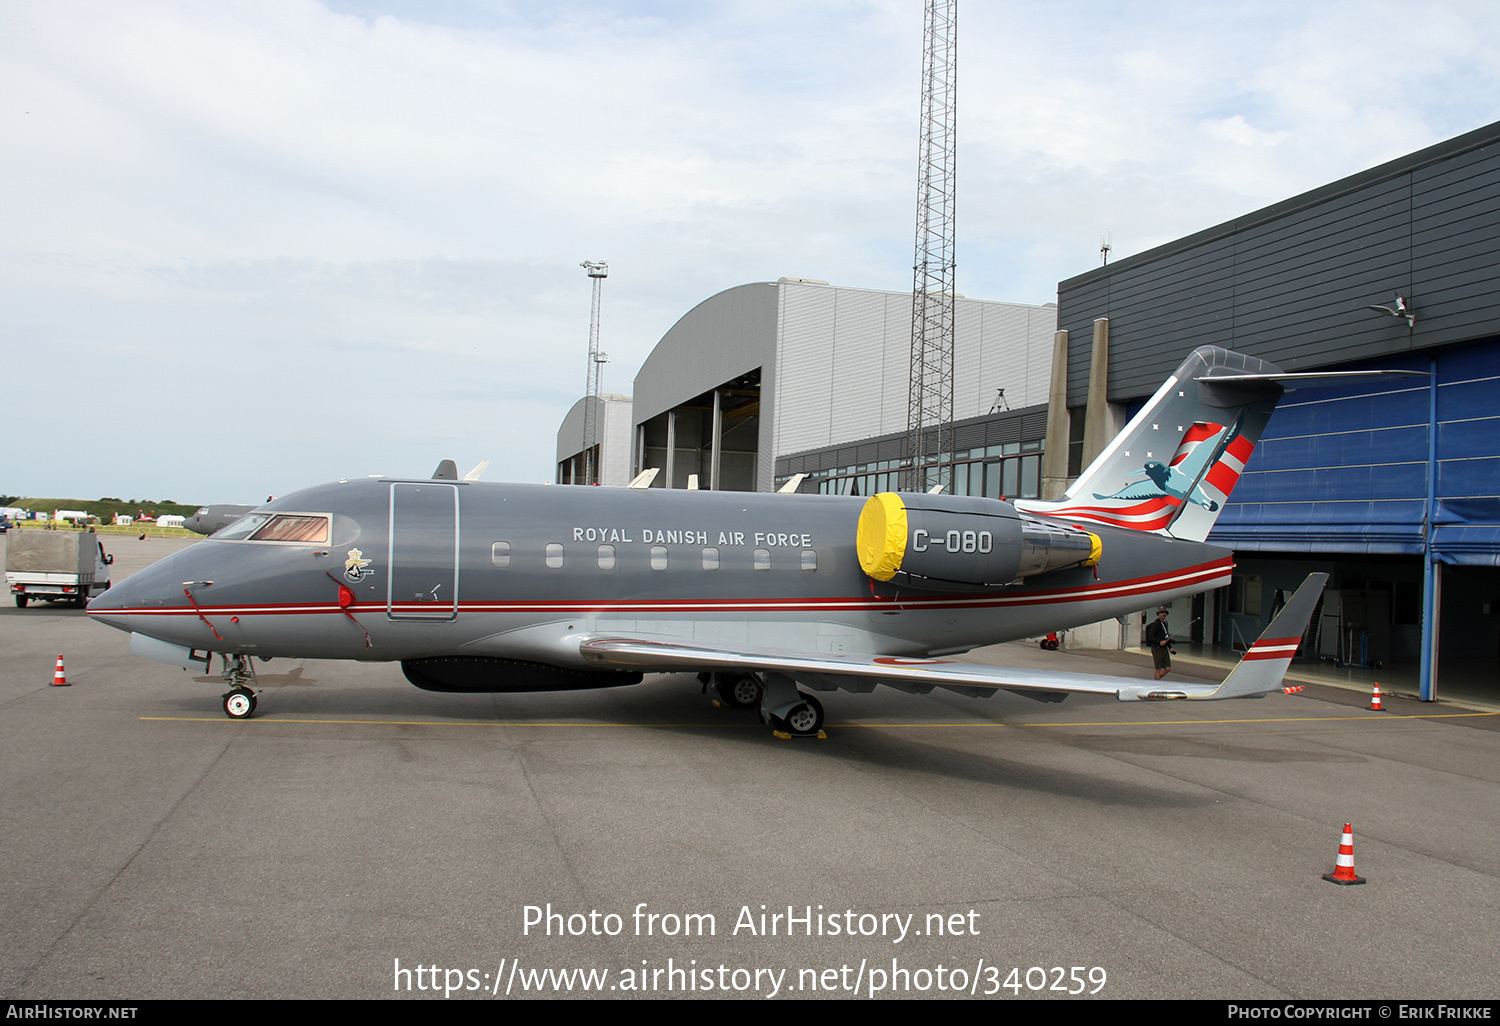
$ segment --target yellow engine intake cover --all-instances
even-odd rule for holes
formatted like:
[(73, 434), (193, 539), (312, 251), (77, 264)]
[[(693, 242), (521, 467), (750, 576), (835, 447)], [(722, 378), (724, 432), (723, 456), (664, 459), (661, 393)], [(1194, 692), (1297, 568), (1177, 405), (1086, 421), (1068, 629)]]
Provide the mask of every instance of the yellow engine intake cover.
[(857, 535), (857, 550), (861, 567), (872, 578), (882, 581), (890, 580), (899, 569), (906, 551), (907, 537), (907, 509), (898, 494), (886, 492), (870, 496), (859, 517)]

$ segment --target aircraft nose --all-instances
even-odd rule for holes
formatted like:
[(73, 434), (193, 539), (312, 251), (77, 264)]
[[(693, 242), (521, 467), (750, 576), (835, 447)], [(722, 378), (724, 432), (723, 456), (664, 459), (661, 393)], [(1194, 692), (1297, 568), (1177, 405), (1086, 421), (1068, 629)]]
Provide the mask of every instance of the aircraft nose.
[(96, 596), (88, 602), (87, 609), (90, 613), (105, 612), (122, 608), (129, 605), (128, 593), (130, 589), (128, 584), (112, 584), (109, 589)]
[(132, 574), (124, 580), (113, 584), (110, 588), (90, 601), (87, 607), (88, 612), (115, 626), (130, 629), (123, 623), (110, 619), (110, 615), (140, 609), (167, 605), (181, 591), (170, 586), (177, 578), (172, 567), (163, 561)]

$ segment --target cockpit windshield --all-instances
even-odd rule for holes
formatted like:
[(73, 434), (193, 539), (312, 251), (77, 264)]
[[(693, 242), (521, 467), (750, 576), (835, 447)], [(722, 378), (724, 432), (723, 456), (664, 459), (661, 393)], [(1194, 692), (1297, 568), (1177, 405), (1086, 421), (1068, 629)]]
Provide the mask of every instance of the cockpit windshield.
[(329, 539), (329, 519), (326, 515), (250, 513), (216, 533), (213, 537), (218, 540), (243, 540), (327, 544)]

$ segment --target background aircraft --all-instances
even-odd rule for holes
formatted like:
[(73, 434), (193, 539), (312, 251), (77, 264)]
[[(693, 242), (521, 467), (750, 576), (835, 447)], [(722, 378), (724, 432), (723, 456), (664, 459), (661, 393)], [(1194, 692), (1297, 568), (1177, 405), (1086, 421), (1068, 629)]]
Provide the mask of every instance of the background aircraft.
[(182, 526), (199, 534), (210, 535), (222, 529), (258, 507), (249, 505), (219, 504), (210, 504), (199, 509), (193, 516), (186, 519)]
[[(1050, 702), (1074, 692), (1113, 695), (1122, 700), (1251, 697), (1277, 690), (1326, 575), (1312, 575), (1222, 686), (1210, 687), (979, 666), (941, 658), (981, 646), (1118, 616), (1230, 582), (1232, 554), (1203, 542), (1282, 391), (1274, 366), (1212, 346), (1196, 350), (1060, 502), (1009, 502), (979, 497), (883, 493), (867, 499), (815, 495), (481, 484), (440, 466), (441, 480), (353, 479), (299, 491), (261, 507), (214, 536), (142, 570), (89, 605), (91, 616), (131, 634), (130, 651), (185, 668), (223, 658), (226, 714), (248, 717), (256, 706), (251, 656), (399, 660), (410, 682), (428, 690), (474, 692), (575, 689), (634, 684), (644, 672), (699, 672), (730, 705), (757, 702), (766, 721), (795, 733), (817, 733), (824, 713), (814, 691), (868, 691), (879, 683), (918, 693), (941, 687), (983, 696), (1002, 688)], [(1143, 501), (1118, 494), (1147, 461), (1175, 455), (1190, 425), (1234, 423), (1233, 446), (1221, 431), (1188, 485)], [(1215, 509), (1182, 499), (1201, 487), (1216, 492)]]

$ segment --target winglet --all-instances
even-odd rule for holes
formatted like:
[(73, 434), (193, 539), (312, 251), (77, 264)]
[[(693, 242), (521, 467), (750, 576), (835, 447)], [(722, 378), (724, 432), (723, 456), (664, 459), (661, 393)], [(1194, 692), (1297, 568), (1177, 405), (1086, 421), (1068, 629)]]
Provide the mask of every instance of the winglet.
[(1328, 573), (1315, 573), (1308, 576), (1219, 687), (1206, 691), (1190, 686), (1179, 688), (1161, 685), (1122, 689), (1117, 695), (1122, 700), (1182, 699), (1203, 700), (1256, 697), (1282, 689), (1283, 677), (1303, 638), (1309, 621), (1329, 577)]

